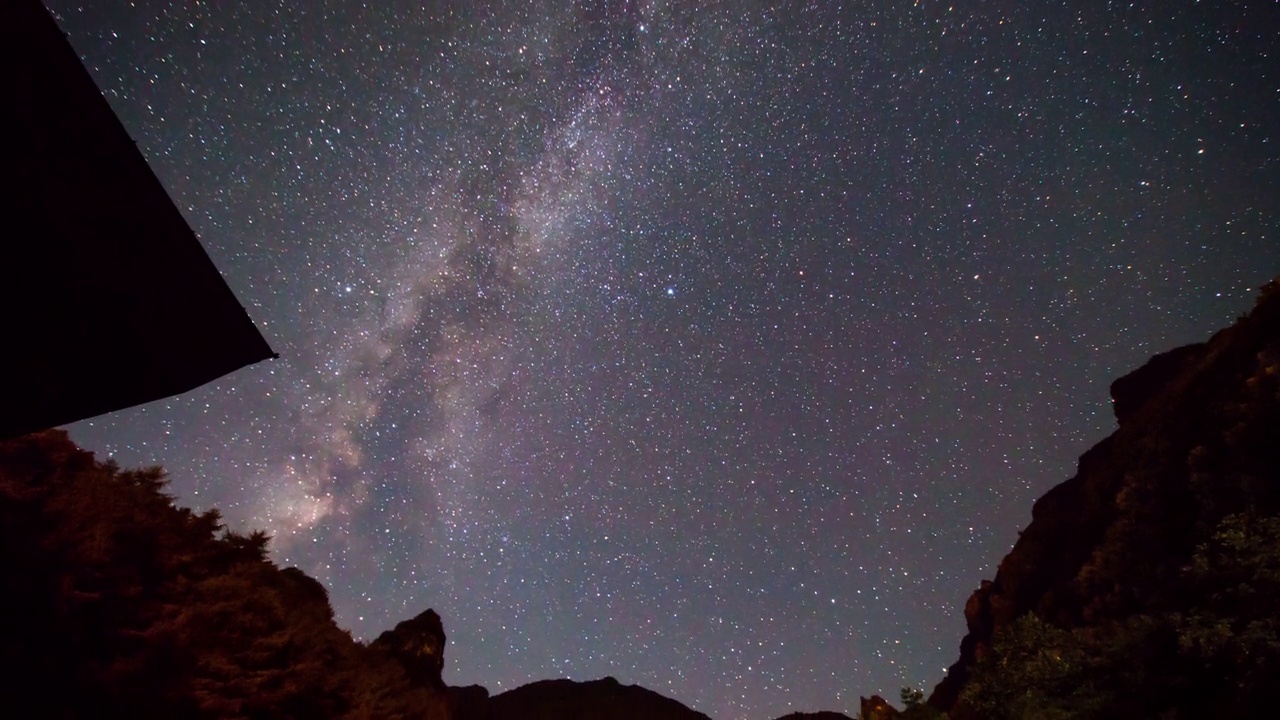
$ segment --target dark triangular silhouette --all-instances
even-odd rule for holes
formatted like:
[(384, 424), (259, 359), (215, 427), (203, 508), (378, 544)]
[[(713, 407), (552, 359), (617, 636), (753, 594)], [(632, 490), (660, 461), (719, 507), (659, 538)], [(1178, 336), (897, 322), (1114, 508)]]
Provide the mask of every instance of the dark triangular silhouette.
[(2, 192), (5, 229), (0, 247), (0, 438), (70, 422), (184, 392), (244, 366), (274, 356), (96, 86), (54, 19), (38, 0), (6, 0), (0, 6), (0, 74), (3, 78), (3, 165), (7, 190)]

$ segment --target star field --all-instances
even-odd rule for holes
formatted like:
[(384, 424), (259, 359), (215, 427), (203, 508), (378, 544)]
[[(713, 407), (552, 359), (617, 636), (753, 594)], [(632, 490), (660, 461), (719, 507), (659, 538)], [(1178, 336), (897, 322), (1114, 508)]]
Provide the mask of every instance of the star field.
[(690, 3), (132, 2), (48, 3), (139, 147), (281, 359), (248, 368), (189, 394), (73, 425), (74, 439), (125, 464), (164, 464), (182, 504), (221, 508), (232, 526), (269, 530), (276, 562), (300, 567), (327, 585), (340, 624), (364, 640), (431, 606), (449, 632), (445, 681), (502, 691), (539, 678), (615, 676), (673, 697), (714, 717), (761, 720), (797, 710), (857, 712), (858, 696), (934, 685), (958, 654), (964, 600), (1012, 544), (1035, 498), (1073, 473), (1075, 457), (1114, 428), (1106, 386), (1156, 352), (1204, 338), (1250, 307), (1257, 288), (1280, 271), (1280, 8), (1274, 3)]

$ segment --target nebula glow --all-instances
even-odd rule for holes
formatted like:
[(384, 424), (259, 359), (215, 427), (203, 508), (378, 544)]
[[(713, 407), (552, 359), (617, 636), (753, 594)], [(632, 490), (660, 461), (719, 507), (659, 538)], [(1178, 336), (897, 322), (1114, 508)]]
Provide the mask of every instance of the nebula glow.
[(184, 505), (220, 508), (234, 527), (268, 529), (276, 561), (298, 566), (327, 584), (340, 623), (365, 639), (430, 606), (441, 612), (449, 638), (445, 680), (500, 691), (540, 678), (613, 676), (669, 695), (717, 718), (773, 718), (794, 710), (857, 712), (858, 696), (933, 685), (958, 654), (963, 601), (1011, 544), (1037, 496), (1072, 473), (1075, 457), (1112, 428), (1106, 385), (1154, 352), (1203, 338), (1250, 306), (1256, 288), (1280, 270), (1277, 41), (1275, 3), (1234, 3), (1230, 8), (1096, 7), (1090, 4), (730, 3), (317, 3), (50, 2), (121, 119), (281, 358), (183, 396), (73, 426), (74, 439), (125, 464), (164, 464)]

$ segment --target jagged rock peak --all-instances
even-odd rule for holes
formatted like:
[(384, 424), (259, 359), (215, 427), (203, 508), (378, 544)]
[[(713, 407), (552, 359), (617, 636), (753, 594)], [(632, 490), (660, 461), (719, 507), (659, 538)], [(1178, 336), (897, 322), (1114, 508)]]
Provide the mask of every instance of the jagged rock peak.
[(400, 622), (391, 630), (383, 632), (370, 645), (371, 649), (383, 651), (395, 658), (404, 666), (414, 680), (436, 687), (443, 687), (444, 652), (446, 637), (440, 616), (431, 608), (413, 618)]
[(1203, 358), (1207, 348), (1204, 342), (1179, 347), (1154, 356), (1139, 368), (1115, 380), (1109, 388), (1117, 423), (1124, 424), (1182, 373)]

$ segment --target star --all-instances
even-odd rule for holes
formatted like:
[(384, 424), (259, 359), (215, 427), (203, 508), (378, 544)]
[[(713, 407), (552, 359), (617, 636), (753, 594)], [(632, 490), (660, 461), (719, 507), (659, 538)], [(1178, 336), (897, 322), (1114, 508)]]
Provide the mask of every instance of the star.
[(555, 676), (641, 683), (717, 718), (762, 719), (822, 708), (857, 715), (856, 697), (931, 686), (958, 655), (963, 600), (1008, 549), (1037, 497), (1072, 474), (1078, 454), (1113, 429), (1106, 385), (1157, 351), (1204, 339), (1250, 306), (1257, 287), (1280, 271), (1280, 163), (1266, 129), (1275, 125), (1276, 49), (1261, 0), (1152, 14), (1040, 3), (1023, 7), (806, 4), (461, 4), (446, 12), (399, 0), (361, 7), (49, 0), (72, 43), (252, 318), (282, 357), (178, 397), (72, 426), (74, 439), (127, 465), (165, 465), (179, 503), (219, 508), (233, 528), (269, 530), (275, 562), (297, 566), (326, 584), (340, 624), (365, 640), (432, 606), (450, 634), (446, 681), (500, 690)]

